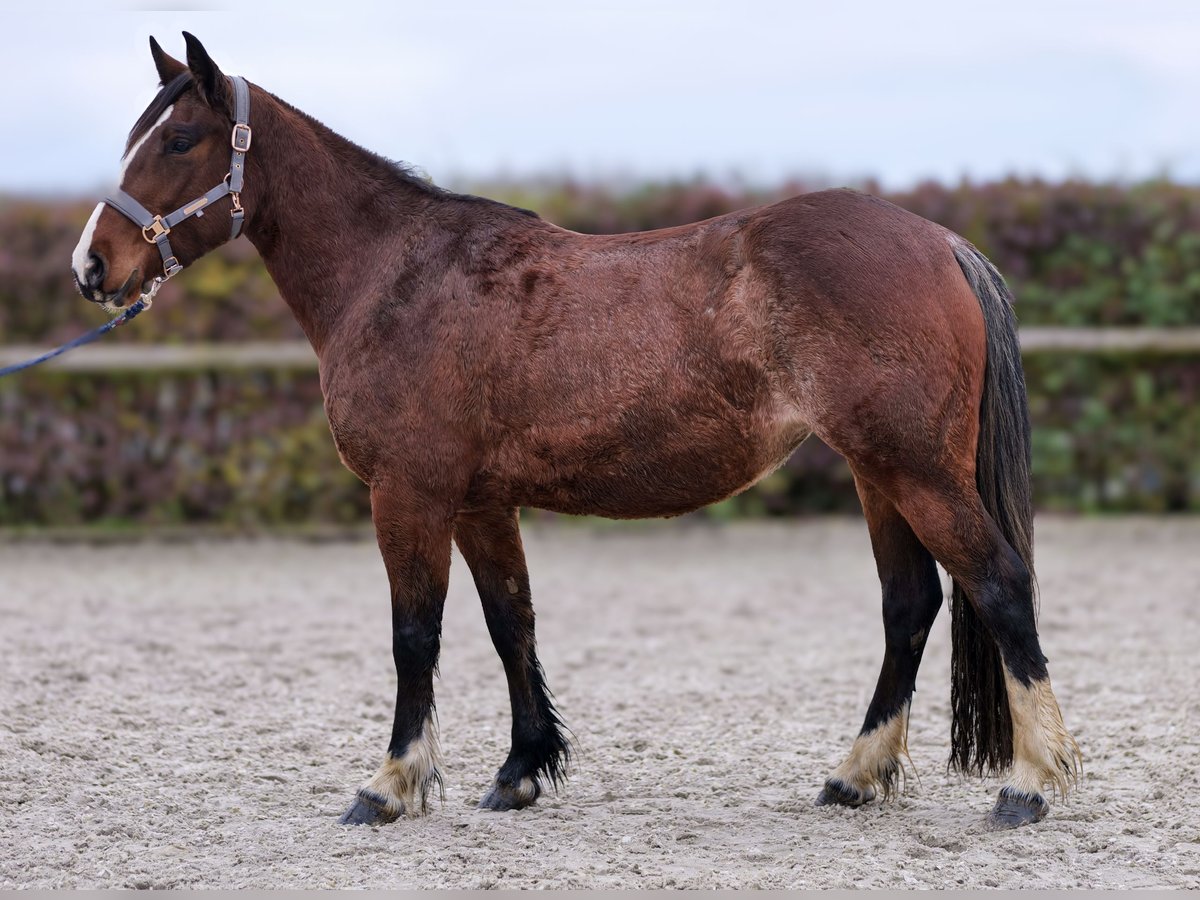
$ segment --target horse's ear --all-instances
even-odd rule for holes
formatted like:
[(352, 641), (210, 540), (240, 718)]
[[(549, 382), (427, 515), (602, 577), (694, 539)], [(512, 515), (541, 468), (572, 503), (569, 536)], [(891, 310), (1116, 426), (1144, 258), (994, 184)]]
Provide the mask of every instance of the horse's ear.
[(151, 52), (160, 80), (160, 84), (166, 85), (187, 70), (187, 66), (166, 53), (152, 35), (149, 39)]
[(187, 64), (193, 75), (200, 98), (213, 107), (224, 110), (228, 108), (228, 81), (198, 39), (188, 32), (182, 32), (186, 42)]

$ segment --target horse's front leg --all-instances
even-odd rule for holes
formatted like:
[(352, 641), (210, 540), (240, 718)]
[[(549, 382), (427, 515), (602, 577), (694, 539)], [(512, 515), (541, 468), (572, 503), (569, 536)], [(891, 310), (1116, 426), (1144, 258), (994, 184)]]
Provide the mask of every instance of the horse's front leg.
[(455, 526), (455, 539), (471, 570), (482, 603), (488, 629), (507, 676), (513, 718), (511, 751), (479, 808), (498, 810), (521, 808), (532, 804), (540, 794), (545, 780), (556, 785), (564, 775), (570, 749), (554, 707), (536, 653), (533, 610), (526, 564), (518, 526), (518, 512), (515, 508), (461, 515)]
[(433, 678), (438, 659), (442, 614), (447, 590), (450, 561), (451, 531), (450, 516), (445, 508), (429, 503), (401, 485), (374, 485), (371, 492), (372, 514), (391, 589), (393, 654), (397, 675), (397, 696), (393, 730), (385, 760), (372, 778), (359, 790), (352, 805), (341, 818), (342, 824), (383, 824), (403, 816), (417, 816), (427, 812), (427, 794), (435, 784), (442, 789), (434, 714)]

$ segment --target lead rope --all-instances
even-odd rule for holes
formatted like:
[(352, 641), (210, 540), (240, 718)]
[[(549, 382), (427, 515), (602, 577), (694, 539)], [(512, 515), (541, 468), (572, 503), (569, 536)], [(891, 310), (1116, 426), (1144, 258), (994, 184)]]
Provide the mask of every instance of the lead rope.
[(153, 291), (140, 298), (122, 314), (101, 326), (61, 346), (32, 359), (0, 369), (0, 378), (28, 369), (61, 355), (74, 348), (85, 345), (94, 341), (123, 324), (131, 320), (151, 306)]

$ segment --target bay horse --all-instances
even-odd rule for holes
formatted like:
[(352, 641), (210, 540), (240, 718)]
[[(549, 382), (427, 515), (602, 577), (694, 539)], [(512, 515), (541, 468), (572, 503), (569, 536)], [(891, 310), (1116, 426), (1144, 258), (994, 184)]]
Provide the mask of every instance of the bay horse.
[(680, 227), (603, 237), (574, 233), (500, 202), (449, 192), (354, 144), (265, 90), (223, 74), (198, 40), (185, 32), (186, 64), (150, 42), (162, 88), (129, 133), (118, 193), (96, 207), (71, 264), (81, 293), (111, 310), (124, 308), (243, 229), (315, 350), (331, 433), (344, 464), (369, 486), (373, 521), (389, 579), (397, 691), (394, 723), (385, 759), (340, 819), (347, 824), (384, 823), (426, 812), (429, 792), (441, 786), (433, 686), (453, 542), (470, 568), (508, 684), (512, 714), (511, 750), (480, 806), (493, 811), (525, 807), (565, 777), (570, 748), (536, 653), (530, 586), (518, 525), (520, 506), (618, 518), (677, 516), (737, 494), (777, 468), (812, 433), (849, 461), (864, 511), (882, 588), (885, 641), (882, 669), (860, 733), (818, 794), (817, 803), (855, 806), (895, 793), (906, 748), (910, 703), (926, 637), (944, 599), (935, 559), (952, 575), (952, 766), (969, 773), (1008, 772), (988, 821), (997, 828), (1033, 823), (1048, 813), (1047, 788), (1064, 795), (1078, 774), (1079, 750), (1063, 724), (1036, 629), (1030, 484), (1030, 426), (1011, 295), (998, 271), (964, 238), (889, 203), (849, 190), (822, 191)]

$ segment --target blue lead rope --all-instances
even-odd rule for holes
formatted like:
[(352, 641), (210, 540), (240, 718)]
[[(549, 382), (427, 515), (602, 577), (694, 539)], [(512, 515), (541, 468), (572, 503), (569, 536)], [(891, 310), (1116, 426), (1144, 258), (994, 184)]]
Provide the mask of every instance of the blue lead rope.
[(0, 369), (0, 378), (25, 370), (54, 358), (75, 348), (92, 342), (123, 324), (133, 319), (147, 308), (149, 304), (143, 299), (139, 299), (122, 314), (96, 329), (81, 336), (59, 347), (32, 359)]

